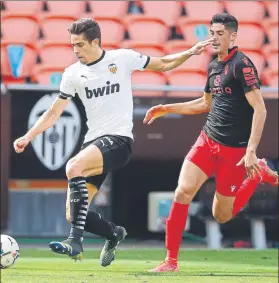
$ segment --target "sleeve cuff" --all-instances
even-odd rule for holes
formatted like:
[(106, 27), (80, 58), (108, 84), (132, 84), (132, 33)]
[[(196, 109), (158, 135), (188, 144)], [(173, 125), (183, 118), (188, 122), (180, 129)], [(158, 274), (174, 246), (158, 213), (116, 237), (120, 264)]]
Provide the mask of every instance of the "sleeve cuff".
[(59, 96), (59, 98), (64, 99), (68, 99), (72, 98), (72, 95), (68, 94), (65, 93), (60, 91)]
[(147, 56), (147, 59), (145, 65), (144, 64), (143, 68), (146, 68), (150, 61), (150, 56)]

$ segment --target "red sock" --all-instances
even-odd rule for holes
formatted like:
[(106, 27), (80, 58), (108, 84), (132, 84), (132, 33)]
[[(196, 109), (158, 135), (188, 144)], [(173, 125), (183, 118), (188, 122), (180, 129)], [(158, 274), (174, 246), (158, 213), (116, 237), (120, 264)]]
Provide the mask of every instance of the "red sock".
[(253, 194), (256, 188), (260, 181), (260, 178), (254, 178), (252, 179), (245, 179), (240, 188), (236, 196), (233, 207), (233, 217), (235, 217), (239, 212), (247, 203)]
[(166, 223), (166, 241), (167, 255), (167, 259), (176, 263), (177, 261), (179, 250), (180, 245), (182, 238), (183, 232), (185, 228), (188, 212), (189, 204), (181, 204), (174, 201), (171, 208), (169, 216)]

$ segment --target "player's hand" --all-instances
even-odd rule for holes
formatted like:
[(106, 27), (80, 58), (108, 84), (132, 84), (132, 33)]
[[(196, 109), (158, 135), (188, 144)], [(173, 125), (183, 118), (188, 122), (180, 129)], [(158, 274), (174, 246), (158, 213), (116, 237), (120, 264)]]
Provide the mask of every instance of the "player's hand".
[(212, 38), (210, 38), (204, 41), (201, 41), (199, 42), (190, 49), (192, 54), (195, 55), (199, 55), (204, 51), (206, 46), (208, 46), (214, 39)]
[(241, 159), (237, 165), (238, 166), (244, 164), (248, 177), (249, 178), (253, 178), (255, 173), (256, 174), (261, 175), (261, 168), (258, 164), (258, 160), (256, 155), (255, 152), (246, 152), (246, 153), (242, 159)]
[(19, 153), (23, 152), (25, 148), (29, 143), (32, 140), (27, 136), (23, 136), (19, 138), (14, 141), (13, 145), (16, 152)]
[(165, 105), (160, 105), (162, 104), (155, 106), (151, 108), (148, 110), (144, 119), (143, 122), (144, 123), (149, 125), (153, 123), (155, 119), (156, 119), (167, 114), (168, 113)]

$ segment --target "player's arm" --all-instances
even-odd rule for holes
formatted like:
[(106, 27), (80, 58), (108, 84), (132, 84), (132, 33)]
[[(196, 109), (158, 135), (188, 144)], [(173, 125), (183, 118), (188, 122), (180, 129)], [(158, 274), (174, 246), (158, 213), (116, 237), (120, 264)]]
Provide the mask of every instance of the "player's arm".
[(14, 147), (16, 152), (19, 153), (23, 152), (28, 143), (34, 139), (35, 137), (54, 125), (64, 110), (67, 106), (69, 102), (70, 101), (66, 99), (62, 99), (58, 97), (47, 111), (45, 111), (33, 126), (25, 135), (17, 139), (14, 143)]
[(203, 41), (199, 42), (191, 48), (188, 50), (178, 53), (168, 55), (161, 57), (150, 57), (150, 61), (146, 67), (146, 69), (164, 72), (167, 71), (171, 70), (181, 65), (182, 64), (193, 55), (198, 55), (202, 53), (205, 49), (205, 47), (211, 43), (213, 39), (211, 37), (210, 39)]
[(69, 99), (73, 97), (76, 91), (75, 87), (75, 83), (73, 77), (74, 77), (71, 69), (66, 69), (62, 76), (62, 79), (60, 85), (60, 93), (59, 95), (47, 111), (45, 111), (41, 117), (37, 121), (29, 131), (23, 136), (14, 141), (14, 148), (17, 153), (23, 152), (25, 148), (29, 143), (31, 141), (38, 135), (54, 125), (62, 113), (69, 103)]
[(252, 152), (256, 152), (256, 150), (260, 141), (263, 131), (267, 113), (263, 97), (261, 92), (260, 89), (254, 89), (254, 90), (247, 92), (246, 95), (247, 100), (254, 110), (251, 132), (247, 148), (247, 151)]
[(244, 164), (247, 172), (248, 177), (252, 177), (255, 171), (260, 175), (260, 169), (257, 158), (256, 153), (257, 148), (261, 138), (266, 118), (266, 109), (262, 94), (260, 90), (260, 81), (258, 77), (257, 71), (253, 64), (248, 60), (240, 60), (236, 65), (236, 78), (240, 83), (243, 89), (246, 98), (248, 102), (254, 110), (251, 131), (245, 155), (240, 161), (237, 165)]
[(262, 94), (260, 88), (260, 82), (257, 71), (255, 67), (250, 60), (241, 60), (236, 63), (236, 78), (240, 83), (243, 89), (246, 98), (249, 104), (253, 107), (254, 111), (251, 132), (247, 148), (247, 152), (256, 152), (256, 150), (261, 138), (265, 122), (266, 116), (266, 109)]
[(204, 92), (204, 95), (200, 98), (188, 102), (180, 103), (168, 104), (162, 105), (158, 105), (153, 107), (148, 110), (145, 117), (143, 122), (149, 124), (153, 123), (154, 120), (158, 118), (167, 114), (174, 114), (191, 115), (200, 114), (205, 112), (209, 112), (210, 110), (212, 100), (212, 96), (210, 93)]

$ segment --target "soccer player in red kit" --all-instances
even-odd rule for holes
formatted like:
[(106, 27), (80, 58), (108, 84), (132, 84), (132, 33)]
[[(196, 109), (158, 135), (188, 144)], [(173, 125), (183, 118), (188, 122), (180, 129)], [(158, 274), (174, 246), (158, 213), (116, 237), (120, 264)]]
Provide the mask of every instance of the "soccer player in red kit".
[(269, 168), (265, 160), (257, 158), (256, 152), (263, 130), (266, 117), (266, 110), (260, 87), (260, 83), (256, 68), (250, 59), (233, 45), (237, 35), (238, 23), (236, 18), (226, 13), (214, 15), (210, 24), (210, 32), (213, 39), (212, 45), (214, 53), (219, 56), (209, 64), (208, 76), (203, 97), (189, 102), (154, 106), (146, 114), (144, 122), (150, 124), (157, 118), (169, 113), (189, 115), (198, 114), (205, 112), (209, 112), (206, 123), (196, 142), (186, 157), (182, 166), (174, 199), (166, 225), (166, 241), (167, 255), (164, 261), (150, 272), (178, 271), (178, 257), (179, 249), (188, 214), (189, 205), (196, 193), (204, 182), (215, 172), (216, 190), (213, 205), (213, 215), (219, 223), (224, 223), (232, 219), (247, 203), (259, 183), (268, 183), (278, 187), (278, 175)]

